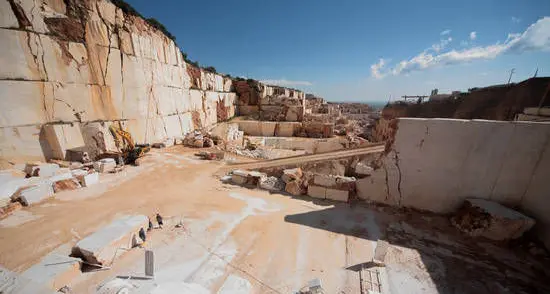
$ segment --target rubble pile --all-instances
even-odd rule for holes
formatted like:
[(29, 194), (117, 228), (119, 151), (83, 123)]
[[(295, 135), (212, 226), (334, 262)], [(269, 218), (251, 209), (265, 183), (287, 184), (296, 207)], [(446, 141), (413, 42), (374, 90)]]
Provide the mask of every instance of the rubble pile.
[(112, 158), (104, 158), (92, 163), (68, 162), (57, 160), (53, 160), (55, 163), (31, 162), (26, 164), (18, 169), (3, 170), (0, 174), (0, 218), (3, 218), (22, 206), (30, 206), (41, 202), (53, 197), (57, 193), (64, 191), (74, 190), (91, 186), (99, 182), (99, 173), (115, 172), (119, 167)]
[[(184, 138), (182, 143), (185, 146), (196, 148), (213, 147), (215, 144), (214, 140), (211, 134), (206, 132), (203, 132), (199, 130), (195, 130), (195, 131), (188, 133)], [(220, 140), (216, 138), (216, 142)]]
[(469, 236), (475, 237), (479, 236), (494, 240), (509, 240), (518, 238), (534, 226), (535, 220), (507, 207), (492, 201), (481, 199), (466, 199), (463, 205), (451, 219), (452, 224), (458, 229)]
[(284, 191), (289, 194), (294, 196), (307, 195), (314, 198), (331, 200), (343, 202), (348, 202), (350, 195), (355, 195), (356, 185), (356, 179), (352, 177), (337, 176), (320, 174), (304, 173), (301, 168), (283, 169), (281, 177), (269, 176), (265, 173), (256, 171), (234, 170), (231, 174), (231, 181), (235, 184), (250, 187), (256, 187), (271, 191)]

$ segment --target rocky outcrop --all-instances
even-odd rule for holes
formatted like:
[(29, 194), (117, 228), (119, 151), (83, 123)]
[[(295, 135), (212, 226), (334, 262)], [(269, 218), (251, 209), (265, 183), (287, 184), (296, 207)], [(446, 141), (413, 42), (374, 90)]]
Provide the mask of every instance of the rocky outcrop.
[(246, 115), (257, 114), (260, 120), (269, 121), (303, 121), (305, 113), (306, 106), (304, 93), (297, 90), (274, 86), (266, 85), (260, 82), (252, 80), (240, 80), (234, 82), (235, 90), (238, 96), (237, 100), (240, 115)]

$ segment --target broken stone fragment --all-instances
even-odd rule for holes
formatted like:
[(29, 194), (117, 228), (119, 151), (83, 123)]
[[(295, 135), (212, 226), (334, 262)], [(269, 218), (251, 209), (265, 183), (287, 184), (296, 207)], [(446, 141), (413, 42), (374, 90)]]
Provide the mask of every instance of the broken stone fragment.
[(46, 177), (50, 177), (55, 175), (57, 170), (60, 168), (59, 165), (51, 163), (27, 163), (25, 169), (26, 174), (30, 176)]
[(53, 185), (54, 192), (57, 193), (64, 191), (75, 190), (81, 188), (81, 186), (77, 179), (73, 178), (69, 178), (71, 179), (65, 179), (54, 182)]
[(37, 183), (33, 186), (22, 188), (20, 192), (12, 197), (17, 198), (24, 206), (28, 206), (36, 204), (49, 198), (53, 197), (54, 193), (53, 186), (51, 181), (46, 180)]
[(243, 185), (247, 183), (248, 177), (248, 173), (247, 171), (239, 170), (234, 170), (232, 173), (231, 178), (233, 183), (240, 185)]
[(374, 171), (374, 169), (365, 163), (361, 162), (358, 162), (355, 168), (355, 173), (359, 175), (368, 176), (370, 176)]
[(287, 184), (293, 181), (300, 181), (303, 176), (302, 170), (299, 168), (296, 168), (292, 169), (286, 169), (283, 171), (282, 180)]
[(535, 224), (535, 220), (520, 213), (504, 206), (498, 203), (482, 199), (466, 199), (463, 205), (451, 219), (454, 226), (464, 233), (470, 236), (481, 236), (493, 240), (507, 240), (519, 238)]
[(214, 141), (210, 138), (205, 138), (203, 141), (203, 147), (210, 147), (214, 146)]
[(349, 177), (337, 176), (321, 174), (314, 175), (313, 183), (318, 186), (339, 190), (350, 191), (355, 191), (355, 185), (356, 179), (353, 177)]
[(165, 143), (163, 142), (156, 142), (158, 143), (153, 143), (151, 146), (154, 148), (161, 149), (166, 147)]
[(270, 191), (280, 191), (284, 189), (284, 182), (282, 182), (279, 178), (272, 176), (270, 177), (264, 177), (260, 179), (259, 186), (262, 189)]
[(303, 192), (304, 192), (301, 185), (298, 181), (291, 181), (287, 183), (286, 182), (285, 191), (288, 193), (292, 195), (298, 196), (304, 194)]
[(115, 170), (116, 166), (116, 161), (112, 158), (104, 158), (94, 162), (94, 169), (99, 172), (101, 173), (105, 173), (110, 172)]

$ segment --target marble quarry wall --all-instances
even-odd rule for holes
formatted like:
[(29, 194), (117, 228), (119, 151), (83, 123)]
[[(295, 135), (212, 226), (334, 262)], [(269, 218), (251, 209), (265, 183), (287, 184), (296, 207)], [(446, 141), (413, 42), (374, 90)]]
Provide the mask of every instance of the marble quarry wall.
[(399, 118), (389, 129), (393, 130), (387, 145), (387, 154), (381, 158), (372, 175), (357, 181), (358, 196), (363, 199), (395, 206), (409, 207), (441, 213), (449, 213), (455, 211), (466, 198), (480, 198), (495, 201), (508, 206), (517, 208), (537, 220), (539, 232), (550, 249), (550, 209), (547, 204), (549, 199), (550, 183), (547, 178), (550, 173), (550, 123), (476, 120), (405, 118)]
[[(139, 17), (125, 13), (107, 0), (0, 0), (0, 126), (0, 159), (11, 162), (48, 159), (60, 152), (49, 146), (51, 132), (44, 131), (44, 125), (66, 125), (71, 132), (58, 132), (54, 141), (79, 142), (92, 145), (104, 151), (113, 146), (104, 139), (110, 136), (108, 129), (110, 124), (120, 122), (133, 136), (138, 143), (150, 143), (172, 137), (178, 137), (194, 129), (206, 127), (233, 117), (236, 112), (237, 97), (231, 79), (187, 64), (175, 42)], [(288, 89), (276, 88), (289, 98), (304, 94)], [(260, 98), (264, 99), (276, 90), (265, 86)], [(299, 113), (286, 115), (290, 119), (298, 119)]]
[(298, 90), (268, 85), (255, 81), (249, 80), (242, 80), (238, 81), (234, 81), (234, 87), (237, 94), (237, 102), (239, 115), (256, 115), (260, 120), (267, 121), (291, 121), (289, 122), (303, 121), (306, 108), (305, 93)]

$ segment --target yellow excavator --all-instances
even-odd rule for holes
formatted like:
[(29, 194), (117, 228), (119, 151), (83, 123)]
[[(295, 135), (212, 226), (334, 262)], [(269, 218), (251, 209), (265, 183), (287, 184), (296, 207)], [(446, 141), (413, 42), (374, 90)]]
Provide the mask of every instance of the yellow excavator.
[(137, 159), (142, 156), (146, 153), (150, 151), (150, 147), (147, 145), (136, 145), (131, 135), (128, 131), (125, 131), (119, 123), (118, 125), (112, 124), (109, 129), (114, 138), (115, 144), (121, 151), (123, 160), (125, 164), (134, 164)]

